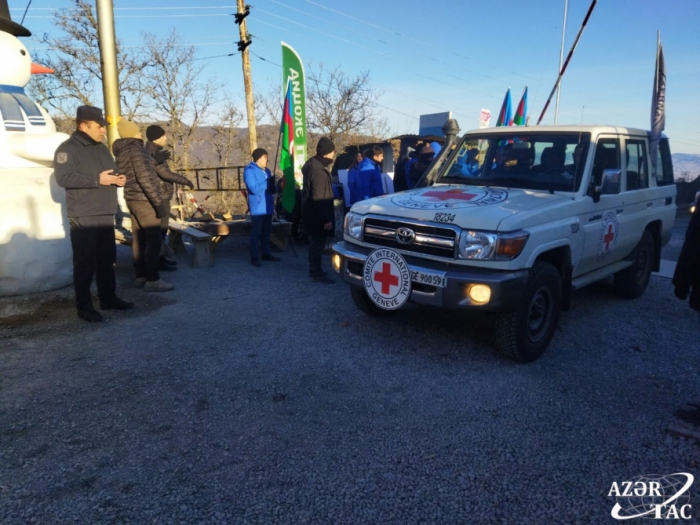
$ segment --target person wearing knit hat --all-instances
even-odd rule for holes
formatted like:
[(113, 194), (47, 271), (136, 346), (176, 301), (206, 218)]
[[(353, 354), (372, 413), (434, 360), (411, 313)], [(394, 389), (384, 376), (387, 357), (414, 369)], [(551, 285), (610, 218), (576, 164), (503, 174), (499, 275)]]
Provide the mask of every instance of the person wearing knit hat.
[(160, 138), (166, 135), (165, 130), (161, 126), (157, 125), (150, 125), (146, 131), (146, 137), (148, 141), (153, 142), (157, 141)]
[(322, 268), (322, 256), (326, 238), (334, 236), (335, 227), (334, 198), (331, 175), (329, 169), (335, 156), (335, 145), (329, 137), (322, 137), (317, 144), (316, 150), (317, 154), (308, 160), (302, 168), (303, 180), (303, 191), (302, 210), (305, 229), (309, 232), (311, 240), (309, 250), (309, 275), (314, 281), (326, 284), (335, 283)]
[(272, 226), (273, 204), (273, 194), (276, 193), (275, 180), (267, 166), (268, 162), (268, 152), (262, 148), (257, 148), (252, 153), (253, 160), (244, 168), (244, 179), (251, 218), (250, 253), (251, 264), (256, 267), (262, 267), (261, 261), (268, 261), (277, 262), (281, 259), (270, 254), (270, 238)]
[(160, 279), (159, 262), (162, 239), (160, 233), (161, 220), (163, 213), (160, 180), (157, 174), (155, 161), (145, 148), (140, 130), (136, 124), (125, 119), (121, 119), (117, 126), (121, 138), (113, 142), (113, 150), (119, 171), (127, 177), (124, 189), (124, 197), (131, 216), (133, 238), (132, 243), (133, 261), (135, 272), (135, 286), (149, 292), (164, 292), (174, 289), (173, 285)]
[(318, 141), (316, 151), (318, 156), (322, 157), (330, 153), (335, 152), (335, 145), (329, 137), (323, 137)]
[(172, 171), (168, 164), (171, 154), (166, 148), (169, 138), (164, 129), (157, 125), (150, 125), (145, 132), (148, 140), (145, 145), (146, 150), (153, 158), (155, 162), (156, 173), (159, 178), (162, 200), (160, 215), (160, 231), (162, 242), (160, 251), (159, 266), (159, 271), (177, 271), (177, 261), (167, 258), (173, 254), (165, 240), (171, 215), (171, 205), (174, 183), (192, 188), (194, 184), (184, 176)]
[(129, 138), (133, 138), (142, 139), (142, 135), (140, 129), (135, 123), (123, 118), (118, 121), (117, 127), (120, 137), (124, 139)]

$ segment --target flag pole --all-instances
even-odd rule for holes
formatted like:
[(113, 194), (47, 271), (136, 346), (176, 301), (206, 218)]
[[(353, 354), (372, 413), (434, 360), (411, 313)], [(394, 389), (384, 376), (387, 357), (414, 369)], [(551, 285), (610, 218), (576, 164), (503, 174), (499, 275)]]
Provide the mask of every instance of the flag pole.
[[(273, 178), (275, 182), (276, 190), (277, 190), (277, 180), (275, 175), (278, 167), (277, 165), (279, 153), (280, 148), (281, 140), (283, 133), (282, 128), (284, 116), (284, 111), (283, 109), (280, 128), (278, 135), (278, 141), (275, 152), (275, 158), (274, 165)], [(282, 197), (281, 192), (277, 191), (276, 203), (273, 209), (273, 219), (276, 217), (279, 223), (279, 217), (277, 213), (277, 207)]]
[[(282, 111), (278, 136), (278, 141), (277, 146), (275, 151), (274, 172), (276, 173), (278, 166), (278, 160), (284, 123), (284, 101), (282, 107)], [(278, 192), (277, 195), (276, 204), (273, 215), (273, 219), (275, 216), (279, 220), (276, 209), (279, 202), (282, 198), (281, 192)], [(286, 94), (289, 88), (290, 78), (287, 79), (287, 84), (284, 89), (284, 96), (286, 99)], [(284, 181), (284, 172), (282, 175)]]
[[(564, 14), (562, 32), (562, 37), (560, 51), (559, 70), (561, 71), (563, 60), (564, 53), (565, 39), (568, 5), (568, 0), (565, 0), (564, 7)], [(554, 120), (554, 124), (558, 124), (558, 116), (560, 100), (561, 84), (557, 89), (556, 103), (555, 108)]]
[(559, 86), (564, 73), (569, 63), (575, 49), (576, 48), (592, 12), (598, 0), (593, 0), (586, 15), (579, 31), (556, 81), (539, 118), (536, 125), (540, 124), (544, 116), (554, 94)]

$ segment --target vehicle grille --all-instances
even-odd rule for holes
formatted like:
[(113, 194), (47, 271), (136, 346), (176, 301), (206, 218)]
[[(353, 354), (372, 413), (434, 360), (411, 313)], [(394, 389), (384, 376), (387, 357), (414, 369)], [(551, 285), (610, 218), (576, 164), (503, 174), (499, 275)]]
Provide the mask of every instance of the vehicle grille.
[[(384, 220), (369, 217), (364, 220), (363, 241), (369, 244), (393, 248), (404, 251), (446, 258), (454, 259), (456, 240), (456, 232), (452, 229), (429, 225), (421, 225), (413, 223), (407, 223), (397, 220)], [(415, 240), (410, 244), (404, 244), (397, 242), (396, 231), (403, 227), (411, 229), (416, 235)]]

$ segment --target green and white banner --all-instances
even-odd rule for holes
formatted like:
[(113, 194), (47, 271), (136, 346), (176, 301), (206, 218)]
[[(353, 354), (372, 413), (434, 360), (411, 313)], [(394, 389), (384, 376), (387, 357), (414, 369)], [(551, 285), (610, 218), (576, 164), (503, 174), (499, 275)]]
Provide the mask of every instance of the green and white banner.
[(289, 110), (291, 114), (292, 131), (293, 148), (292, 152), (295, 178), (300, 184), (302, 179), (301, 170), (307, 159), (306, 107), (304, 70), (302, 62), (296, 51), (286, 43), (282, 42), (283, 88), (285, 94), (291, 93)]

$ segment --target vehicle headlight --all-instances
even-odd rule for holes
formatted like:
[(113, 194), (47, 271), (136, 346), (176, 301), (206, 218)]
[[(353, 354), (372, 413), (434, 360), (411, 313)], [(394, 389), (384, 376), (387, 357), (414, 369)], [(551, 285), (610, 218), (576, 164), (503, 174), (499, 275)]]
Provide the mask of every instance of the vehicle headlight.
[(463, 231), (460, 236), (459, 241), (459, 258), (473, 260), (512, 260), (519, 256), (524, 248), (529, 237), (529, 233), (524, 231), (519, 231), (503, 234), (475, 231)]
[(491, 259), (494, 254), (498, 237), (497, 234), (477, 231), (463, 231), (460, 236), (459, 243), (459, 257), (464, 259), (477, 260), (486, 260)]
[(344, 222), (344, 233), (357, 240), (361, 240), (362, 234), (362, 218), (361, 216), (351, 212), (346, 214)]

